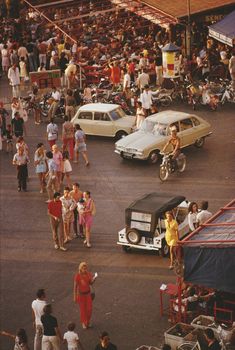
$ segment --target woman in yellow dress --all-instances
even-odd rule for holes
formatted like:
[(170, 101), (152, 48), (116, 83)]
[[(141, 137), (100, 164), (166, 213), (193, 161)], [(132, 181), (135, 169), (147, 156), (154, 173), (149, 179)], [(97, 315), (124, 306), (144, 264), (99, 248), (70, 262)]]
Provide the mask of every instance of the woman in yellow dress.
[(170, 249), (170, 264), (169, 268), (172, 269), (173, 269), (174, 256), (175, 256), (177, 243), (179, 239), (178, 232), (178, 224), (174, 218), (172, 212), (168, 211), (167, 211), (165, 215), (166, 215), (165, 225), (166, 231), (165, 236), (166, 242)]

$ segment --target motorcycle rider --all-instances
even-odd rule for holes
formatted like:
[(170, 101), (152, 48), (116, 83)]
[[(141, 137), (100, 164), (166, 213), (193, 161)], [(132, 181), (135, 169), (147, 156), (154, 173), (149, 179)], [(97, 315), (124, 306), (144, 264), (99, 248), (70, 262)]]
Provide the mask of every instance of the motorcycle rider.
[(61, 96), (60, 92), (58, 91), (56, 87), (52, 87), (51, 101), (51, 105), (49, 110), (48, 112), (48, 116), (50, 120), (54, 117), (58, 107), (59, 107), (60, 100)]
[(172, 126), (170, 129), (171, 136), (170, 138), (164, 147), (163, 146), (162, 153), (164, 153), (168, 146), (171, 145), (173, 149), (172, 154), (171, 152), (172, 158), (171, 157), (172, 162), (173, 172), (176, 168), (177, 167), (177, 163), (176, 160), (180, 153), (180, 139), (177, 135), (177, 130), (176, 126)]

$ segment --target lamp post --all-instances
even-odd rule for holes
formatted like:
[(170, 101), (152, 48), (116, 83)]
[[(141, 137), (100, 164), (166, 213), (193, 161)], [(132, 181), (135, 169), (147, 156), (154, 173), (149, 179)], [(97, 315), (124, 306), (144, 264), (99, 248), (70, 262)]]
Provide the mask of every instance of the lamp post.
[(186, 44), (187, 56), (189, 60), (191, 57), (191, 5), (190, 0), (187, 0), (187, 8), (188, 18), (186, 28)]

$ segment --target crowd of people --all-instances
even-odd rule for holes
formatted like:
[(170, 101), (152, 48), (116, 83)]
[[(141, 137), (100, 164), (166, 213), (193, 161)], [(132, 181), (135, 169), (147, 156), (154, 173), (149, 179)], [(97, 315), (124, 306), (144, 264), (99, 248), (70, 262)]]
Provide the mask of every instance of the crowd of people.
[[(76, 323), (70, 321), (68, 323), (66, 332), (62, 335), (57, 319), (53, 314), (52, 305), (46, 301), (46, 293), (44, 289), (39, 289), (36, 294), (36, 299), (31, 303), (32, 313), (32, 320), (35, 333), (33, 346), (34, 350), (58, 350), (61, 348), (61, 344), (65, 344), (68, 350), (84, 350), (84, 347), (76, 330)], [(92, 301), (94, 298), (94, 292), (91, 292), (91, 287), (97, 277), (97, 273), (93, 276), (88, 270), (86, 262), (81, 262), (78, 271), (74, 277), (74, 302), (79, 305), (80, 311), (80, 317), (83, 329), (87, 329), (92, 327), (91, 321), (92, 311)], [(29, 350), (28, 339), (25, 329), (19, 328), (14, 335), (4, 330), (0, 332), (0, 335), (10, 337), (14, 342), (14, 350)], [(94, 350), (100, 350), (104, 349), (109, 350), (117, 350), (117, 347), (110, 341), (109, 334), (104, 330), (100, 335), (100, 339)]]

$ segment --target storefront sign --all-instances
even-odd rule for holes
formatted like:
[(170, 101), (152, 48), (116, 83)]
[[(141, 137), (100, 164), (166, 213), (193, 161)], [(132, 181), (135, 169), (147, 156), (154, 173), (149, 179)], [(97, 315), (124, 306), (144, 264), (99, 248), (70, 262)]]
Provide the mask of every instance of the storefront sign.
[(60, 70), (49, 70), (51, 71), (35, 72), (30, 72), (30, 80), (31, 84), (37, 84), (40, 89), (48, 88), (52, 88), (53, 86), (58, 87), (62, 86), (61, 85), (61, 81), (60, 77), (61, 75)]

